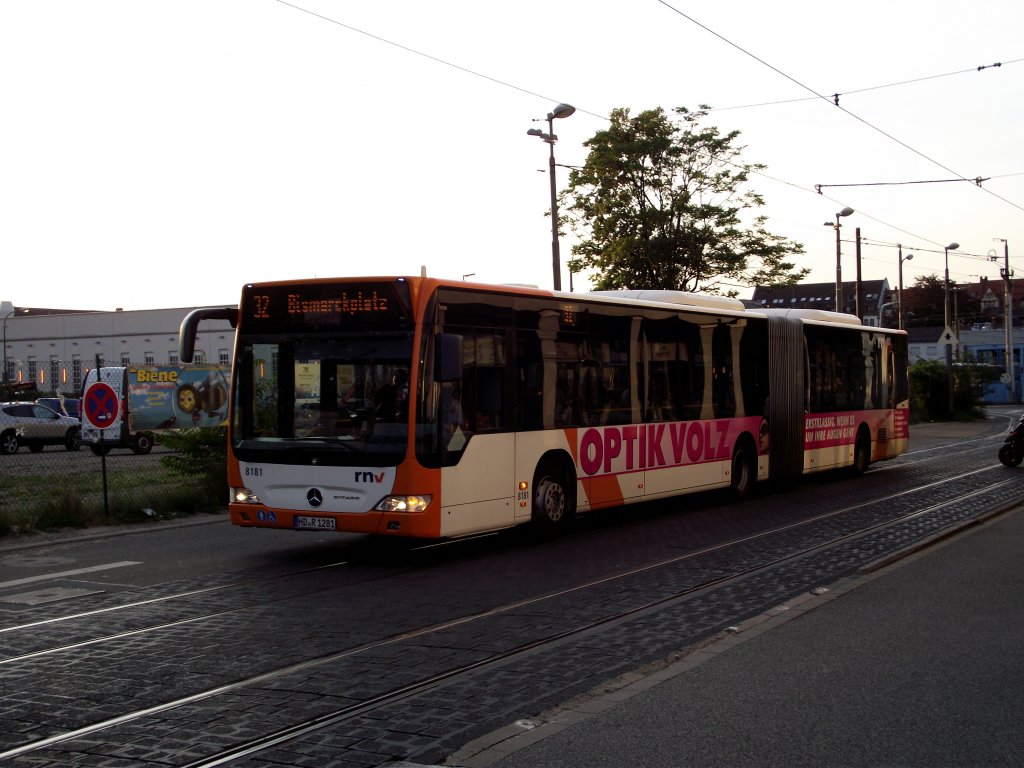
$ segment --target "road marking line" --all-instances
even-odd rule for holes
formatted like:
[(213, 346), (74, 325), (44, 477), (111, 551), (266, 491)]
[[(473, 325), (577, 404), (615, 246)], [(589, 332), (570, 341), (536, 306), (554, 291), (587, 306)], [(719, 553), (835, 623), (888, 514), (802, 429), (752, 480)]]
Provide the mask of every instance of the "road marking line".
[(123, 561), (112, 563), (84, 568), (30, 577), (4, 582), (0, 582), (0, 589), (32, 583), (57, 579), (89, 573), (142, 564), (142, 561)]

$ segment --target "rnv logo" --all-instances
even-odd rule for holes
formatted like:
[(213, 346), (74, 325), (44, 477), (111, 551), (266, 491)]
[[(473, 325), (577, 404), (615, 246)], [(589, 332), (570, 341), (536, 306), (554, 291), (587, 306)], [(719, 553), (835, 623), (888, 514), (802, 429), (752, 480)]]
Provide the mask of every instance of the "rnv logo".
[(376, 483), (382, 483), (385, 477), (385, 472), (383, 472), (376, 474), (367, 471), (365, 472), (355, 472), (355, 482), (360, 483), (367, 483), (371, 484)]

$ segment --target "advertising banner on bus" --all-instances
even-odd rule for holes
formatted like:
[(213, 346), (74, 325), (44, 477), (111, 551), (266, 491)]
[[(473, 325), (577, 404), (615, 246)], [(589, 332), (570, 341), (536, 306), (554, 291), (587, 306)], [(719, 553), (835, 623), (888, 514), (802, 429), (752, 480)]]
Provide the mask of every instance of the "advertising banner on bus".
[(132, 366), (127, 369), (131, 426), (132, 431), (151, 431), (224, 425), (227, 419), (228, 397), (227, 371), (218, 365), (204, 364), (164, 365)]
[(578, 430), (577, 463), (584, 476), (591, 477), (731, 460), (737, 437), (744, 432), (759, 435), (758, 454), (766, 454), (768, 450), (768, 422), (760, 416), (728, 419), (698, 420), (683, 422), (668, 422), (622, 426), (596, 427)]

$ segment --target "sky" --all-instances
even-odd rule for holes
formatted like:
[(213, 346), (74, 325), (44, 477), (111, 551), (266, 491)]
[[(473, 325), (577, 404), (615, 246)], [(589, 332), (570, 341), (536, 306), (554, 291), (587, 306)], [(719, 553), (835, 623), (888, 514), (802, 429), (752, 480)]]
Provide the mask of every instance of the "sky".
[[(611, 110), (712, 106), (707, 124), (738, 131), (743, 160), (768, 166), (749, 185), (764, 197), (768, 230), (805, 245), (797, 265), (811, 269), (807, 282), (835, 282), (835, 213), (848, 206), (856, 212), (842, 220), (843, 279), (855, 279), (854, 234), (861, 228), (863, 279), (896, 282), (901, 252), (906, 286), (920, 275), (943, 275), (946, 244), (958, 242), (948, 261), (951, 281), (998, 280), (1007, 240), (1011, 268), (1024, 278), (1024, 4), (1017, 0), (863, 0), (857, 3), (744, 0), (718, 4), (652, 0), (520, 0), (514, 4), (465, 0), (175, 0), (0, 0), (0, 299), (22, 306), (107, 310), (199, 306), (237, 302), (243, 284), (258, 281), (360, 275), (428, 275), (492, 283), (552, 284), (548, 145), (526, 131), (547, 126), (546, 116), (559, 102), (575, 105), (575, 115), (554, 122), (557, 186), (586, 159), (585, 141), (607, 126)], [(575, 275), (575, 291), (589, 290), (587, 275)], [(574, 240), (561, 238), (563, 266)]]

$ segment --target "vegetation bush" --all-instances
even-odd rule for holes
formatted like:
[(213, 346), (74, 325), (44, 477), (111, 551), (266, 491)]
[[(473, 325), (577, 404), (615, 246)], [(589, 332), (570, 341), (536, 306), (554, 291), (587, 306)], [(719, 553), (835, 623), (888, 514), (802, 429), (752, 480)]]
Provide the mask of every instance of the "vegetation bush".
[(160, 443), (175, 452), (161, 458), (161, 463), (174, 474), (187, 478), (203, 492), (209, 505), (207, 509), (224, 507), (227, 497), (227, 448), (226, 427), (202, 427), (193, 429), (162, 433)]
[(955, 364), (953, 375), (953, 411), (950, 413), (947, 369), (943, 362), (935, 360), (921, 360), (910, 366), (910, 407), (911, 421), (916, 423), (940, 420), (967, 420), (983, 416), (983, 392), (985, 384), (995, 379), (997, 374), (991, 367), (968, 364)]

